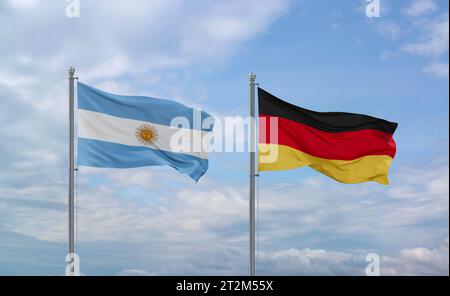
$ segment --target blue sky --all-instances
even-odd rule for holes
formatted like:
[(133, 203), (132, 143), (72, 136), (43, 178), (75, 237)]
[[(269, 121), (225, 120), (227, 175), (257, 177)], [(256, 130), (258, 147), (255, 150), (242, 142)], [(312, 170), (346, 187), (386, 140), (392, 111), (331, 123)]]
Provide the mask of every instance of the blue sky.
[[(66, 2), (50, 0), (8, 0), (0, 2), (0, 137), (0, 275), (64, 274), (67, 230), (67, 67), (74, 65), (81, 81), (110, 92), (170, 98), (201, 108), (217, 116), (246, 116), (248, 112), (248, 72), (255, 72), (261, 87), (292, 103), (317, 111), (344, 111), (368, 114), (397, 122), (397, 154), (390, 171), (391, 185), (364, 184), (350, 185), (339, 184), (307, 168), (290, 171), (262, 174), (259, 180), (259, 207), (257, 273), (287, 275), (317, 274), (322, 275), (364, 274), (366, 253), (376, 252), (381, 258), (381, 273), (386, 275), (427, 274), (448, 274), (449, 165), (448, 0), (381, 0), (381, 18), (367, 18), (364, 0), (334, 1), (287, 0), (245, 1), (129, 1), (81, 0), (80, 18), (68, 18), (65, 14)], [(81, 168), (78, 175), (77, 250), (81, 258), (81, 272), (88, 275), (247, 274), (248, 236), (248, 156), (244, 153), (213, 153), (210, 157), (210, 169), (198, 184), (166, 167), (117, 170)]]

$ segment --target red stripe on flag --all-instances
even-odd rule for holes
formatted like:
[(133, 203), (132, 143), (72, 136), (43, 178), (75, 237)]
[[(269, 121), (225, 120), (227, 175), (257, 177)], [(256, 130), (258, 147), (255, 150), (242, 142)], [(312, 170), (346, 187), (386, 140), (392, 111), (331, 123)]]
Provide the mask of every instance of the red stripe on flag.
[[(331, 133), (316, 129), (304, 124), (283, 118), (264, 115), (259, 115), (259, 143), (268, 144), (278, 144), (288, 146), (317, 157), (336, 160), (351, 160), (368, 155), (386, 155), (394, 158), (396, 151), (396, 144), (391, 135), (377, 130), (373, 130), (369, 129), (365, 130)], [(278, 138), (270, 137), (270, 126), (271, 122), (270, 118), (276, 118), (278, 122), (278, 128), (272, 129), (272, 133), (278, 129)]]

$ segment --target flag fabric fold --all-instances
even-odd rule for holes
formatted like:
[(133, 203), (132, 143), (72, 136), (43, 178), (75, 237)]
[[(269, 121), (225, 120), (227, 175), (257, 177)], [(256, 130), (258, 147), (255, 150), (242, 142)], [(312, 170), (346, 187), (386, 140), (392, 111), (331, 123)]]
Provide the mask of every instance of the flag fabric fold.
[[(393, 136), (398, 124), (366, 115), (340, 112), (317, 112), (298, 107), (282, 100), (258, 87), (259, 111), (258, 171), (263, 171), (292, 169), (304, 166), (308, 166), (340, 182), (347, 183), (358, 183), (372, 181), (388, 185), (388, 170), (396, 152), (396, 146)], [(276, 152), (276, 157), (271, 161), (262, 161), (266, 154)]]
[[(108, 93), (82, 83), (78, 81), (78, 108), (77, 112), (78, 122), (78, 148), (77, 161), (79, 166), (85, 166), (111, 168), (127, 168), (168, 165), (198, 181), (208, 168), (208, 155), (203, 146), (203, 138), (211, 136), (213, 125), (213, 119), (208, 127), (202, 127), (202, 121), (211, 116), (207, 113), (190, 108), (174, 101), (138, 96), (123, 96)], [(173, 118), (183, 118), (189, 123), (189, 127), (183, 126), (179, 127), (171, 125)], [(186, 140), (175, 148), (172, 137)], [(193, 122), (197, 121), (201, 123), (197, 125)]]

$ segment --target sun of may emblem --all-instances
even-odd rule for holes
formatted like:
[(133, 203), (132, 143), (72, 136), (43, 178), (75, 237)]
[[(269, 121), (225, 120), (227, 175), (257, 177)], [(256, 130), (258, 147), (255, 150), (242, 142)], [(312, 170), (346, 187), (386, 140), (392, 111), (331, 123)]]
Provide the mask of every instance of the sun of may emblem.
[(142, 144), (148, 146), (152, 145), (158, 138), (158, 133), (156, 129), (156, 128), (149, 124), (140, 124), (142, 125), (138, 126), (135, 132), (136, 139)]

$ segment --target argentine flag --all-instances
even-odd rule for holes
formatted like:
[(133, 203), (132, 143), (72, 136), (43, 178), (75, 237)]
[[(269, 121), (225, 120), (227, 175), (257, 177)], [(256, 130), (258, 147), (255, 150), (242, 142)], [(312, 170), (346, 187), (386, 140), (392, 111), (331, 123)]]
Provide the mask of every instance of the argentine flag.
[(124, 96), (111, 94), (78, 82), (78, 108), (77, 112), (78, 120), (78, 148), (77, 161), (80, 166), (111, 168), (131, 168), (135, 167), (168, 165), (198, 181), (208, 168), (207, 152), (205, 148), (212, 133), (214, 119), (207, 113), (190, 108), (174, 101), (138, 96)]

